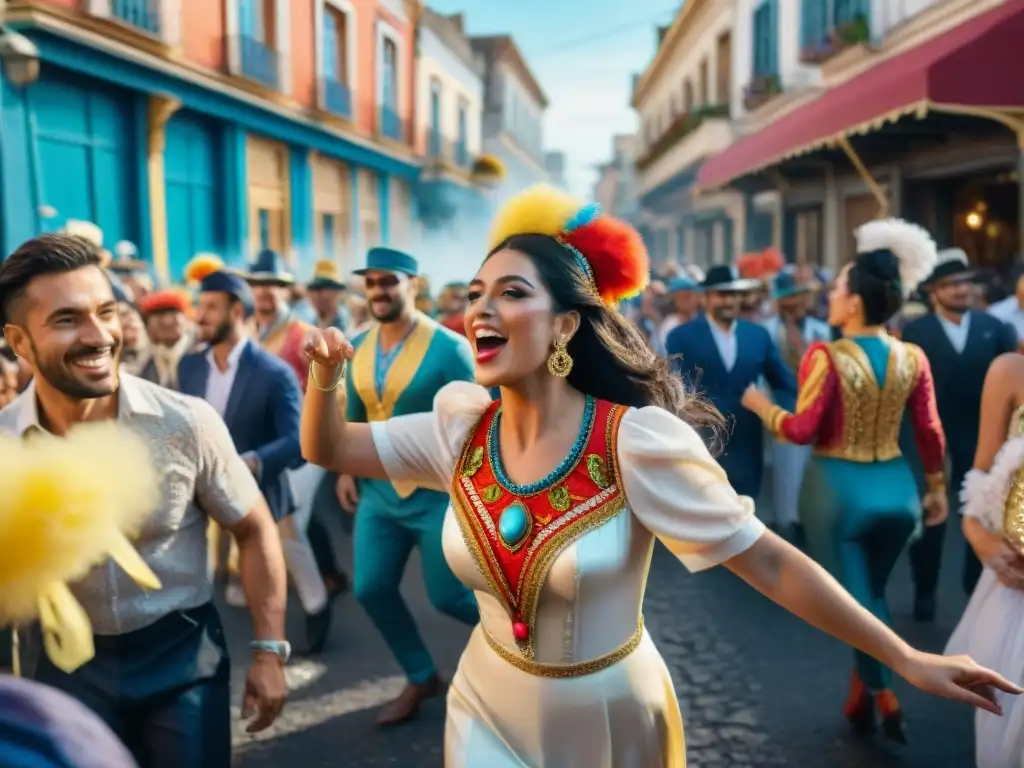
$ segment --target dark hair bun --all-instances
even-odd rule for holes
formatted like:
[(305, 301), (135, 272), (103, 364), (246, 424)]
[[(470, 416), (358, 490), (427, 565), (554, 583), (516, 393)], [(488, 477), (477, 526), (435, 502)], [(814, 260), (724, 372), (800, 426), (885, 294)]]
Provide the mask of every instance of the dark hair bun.
[(896, 255), (889, 249), (880, 249), (858, 254), (857, 259), (857, 266), (873, 277), (885, 283), (900, 283), (900, 262)]

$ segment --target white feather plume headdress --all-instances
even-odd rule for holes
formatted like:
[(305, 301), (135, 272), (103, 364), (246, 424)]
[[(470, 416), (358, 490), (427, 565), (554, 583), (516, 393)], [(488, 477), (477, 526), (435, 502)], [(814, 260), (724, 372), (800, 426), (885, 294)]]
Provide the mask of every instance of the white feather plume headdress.
[(938, 258), (937, 246), (933, 238), (924, 228), (901, 219), (889, 218), (869, 222), (858, 228), (855, 232), (858, 253), (865, 253), (888, 248), (899, 260), (900, 276), (904, 297), (908, 297), (922, 282), (930, 276), (936, 265)]

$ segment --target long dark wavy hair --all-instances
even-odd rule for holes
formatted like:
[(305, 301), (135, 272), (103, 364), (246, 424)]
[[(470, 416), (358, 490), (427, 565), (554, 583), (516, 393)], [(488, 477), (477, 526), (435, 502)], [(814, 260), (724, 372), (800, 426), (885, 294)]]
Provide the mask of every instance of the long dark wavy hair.
[(859, 254), (853, 263), (847, 277), (849, 293), (857, 295), (861, 298), (865, 316), (864, 321), (867, 325), (881, 325), (887, 322), (902, 308), (904, 301), (899, 259), (891, 250), (884, 248)]
[(648, 346), (639, 330), (598, 296), (572, 253), (551, 236), (538, 234), (522, 234), (510, 237), (493, 249), (488, 257), (501, 250), (516, 250), (530, 258), (550, 295), (556, 312), (576, 311), (580, 317), (580, 326), (566, 346), (575, 363), (566, 381), (574, 388), (593, 397), (632, 407), (657, 406), (679, 416), (700, 432), (714, 446), (726, 421), (710, 402), (688, 389), (669, 361), (656, 355)]

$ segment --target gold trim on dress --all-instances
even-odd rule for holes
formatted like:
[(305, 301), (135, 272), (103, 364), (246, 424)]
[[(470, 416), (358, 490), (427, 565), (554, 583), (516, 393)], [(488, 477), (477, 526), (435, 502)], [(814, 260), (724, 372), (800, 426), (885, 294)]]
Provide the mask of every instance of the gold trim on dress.
[(636, 629), (627, 641), (609, 653), (586, 661), (557, 664), (536, 662), (515, 653), (503, 645), (481, 625), (481, 630), (488, 645), (495, 654), (520, 670), (534, 676), (553, 678), (573, 678), (595, 673), (615, 664), (629, 656), (642, 642), (644, 630), (644, 621), (641, 615)]

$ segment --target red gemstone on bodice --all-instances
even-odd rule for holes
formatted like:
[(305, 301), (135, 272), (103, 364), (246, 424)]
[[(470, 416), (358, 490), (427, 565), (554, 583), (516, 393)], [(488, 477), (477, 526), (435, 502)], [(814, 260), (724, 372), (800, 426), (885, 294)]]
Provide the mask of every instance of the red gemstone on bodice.
[(521, 642), (525, 642), (529, 636), (529, 629), (526, 623), (519, 621), (513, 622), (513, 634), (516, 641)]

